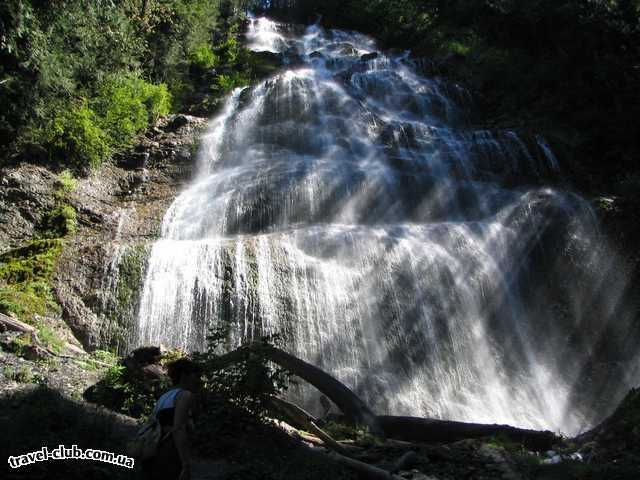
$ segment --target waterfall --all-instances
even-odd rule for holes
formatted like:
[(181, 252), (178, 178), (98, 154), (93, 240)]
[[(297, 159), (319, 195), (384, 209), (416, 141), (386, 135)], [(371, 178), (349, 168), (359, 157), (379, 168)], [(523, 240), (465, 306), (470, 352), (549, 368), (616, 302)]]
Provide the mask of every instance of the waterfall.
[[(604, 380), (595, 373), (603, 335), (625, 352), (630, 350), (627, 333), (630, 318), (623, 305), (626, 278), (606, 247), (589, 204), (580, 196), (550, 186), (560, 184), (562, 171), (547, 142), (540, 136), (526, 138), (513, 131), (474, 130), (465, 125), (469, 95), (456, 85), (420, 75), (407, 56), (378, 54), (374, 40), (356, 33), (309, 26), (302, 36), (265, 18), (251, 20), (247, 37), (251, 48), (285, 55), (291, 68), (252, 87), (233, 92), (203, 138), (196, 178), (175, 200), (164, 217), (161, 237), (151, 251), (133, 345), (156, 344), (202, 351), (208, 326), (222, 321), (231, 325), (229, 348), (264, 333), (280, 332), (292, 353), (328, 371), (355, 390), (376, 412), (497, 423), (575, 433), (589, 426), (604, 413), (594, 405), (612, 406), (633, 379)], [(290, 394), (313, 410), (319, 393), (299, 386)]]

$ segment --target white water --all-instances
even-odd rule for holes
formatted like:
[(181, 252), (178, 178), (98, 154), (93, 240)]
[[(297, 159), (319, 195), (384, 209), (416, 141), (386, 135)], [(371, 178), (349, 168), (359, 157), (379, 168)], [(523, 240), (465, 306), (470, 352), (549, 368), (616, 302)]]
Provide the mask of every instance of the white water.
[[(615, 331), (623, 336), (626, 325), (619, 315), (624, 276), (615, 274), (597, 232), (597, 225), (585, 200), (543, 185), (560, 173), (558, 162), (542, 136), (528, 142), (511, 131), (495, 132), (463, 128), (467, 94), (457, 87), (417, 75), (405, 55), (361, 61), (359, 56), (376, 50), (373, 40), (355, 33), (309, 28), (302, 38), (286, 38), (281, 27), (266, 19), (253, 19), (248, 37), (252, 49), (279, 52), (294, 48), (305, 62), (244, 92), (235, 91), (204, 137), (199, 158), (199, 175), (168, 209), (162, 227), (162, 238), (153, 247), (142, 297), (135, 344), (162, 344), (191, 350), (204, 348), (207, 326), (219, 321), (232, 323), (231, 347), (262, 333), (281, 332), (291, 352), (325, 369), (354, 389), (378, 412), (498, 423), (576, 433), (602, 413), (575, 401), (597, 343), (616, 314), (620, 324)], [(301, 387), (292, 394), (312, 409), (318, 393)], [(626, 387), (623, 382), (611, 392), (611, 404)]]

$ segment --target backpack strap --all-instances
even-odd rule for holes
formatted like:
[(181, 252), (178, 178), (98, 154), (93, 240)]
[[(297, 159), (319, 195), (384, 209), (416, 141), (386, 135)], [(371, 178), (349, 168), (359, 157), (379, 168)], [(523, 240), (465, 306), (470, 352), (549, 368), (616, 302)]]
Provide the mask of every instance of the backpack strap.
[(153, 415), (157, 417), (157, 413), (161, 410), (167, 408), (171, 408), (175, 407), (175, 402), (177, 397), (184, 389), (177, 387), (166, 392), (160, 398), (156, 404), (153, 411)]

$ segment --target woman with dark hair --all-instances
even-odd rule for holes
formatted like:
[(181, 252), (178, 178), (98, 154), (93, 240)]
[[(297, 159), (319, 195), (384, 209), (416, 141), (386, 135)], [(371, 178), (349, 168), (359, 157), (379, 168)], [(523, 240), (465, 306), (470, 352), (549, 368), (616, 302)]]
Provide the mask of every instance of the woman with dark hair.
[(191, 480), (191, 456), (189, 438), (193, 428), (193, 423), (191, 418), (195, 404), (194, 399), (195, 395), (200, 388), (202, 369), (198, 364), (187, 358), (182, 358), (168, 364), (168, 373), (174, 387), (162, 395), (158, 400), (153, 412), (162, 427), (162, 439), (158, 447), (156, 455), (145, 462), (143, 468), (147, 477), (156, 480)]

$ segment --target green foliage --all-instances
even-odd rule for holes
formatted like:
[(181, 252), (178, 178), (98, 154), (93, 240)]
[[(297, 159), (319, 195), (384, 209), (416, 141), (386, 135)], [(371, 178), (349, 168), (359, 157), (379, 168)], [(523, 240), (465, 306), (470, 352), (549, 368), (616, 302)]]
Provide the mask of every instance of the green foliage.
[(37, 377), (34, 374), (31, 369), (28, 365), (23, 365), (19, 368), (15, 368), (10, 366), (3, 367), (3, 374), (7, 379), (15, 381), (19, 383), (34, 383)]
[(242, 466), (230, 474), (230, 479), (283, 480), (303, 478), (311, 480), (331, 478), (338, 479), (354, 479), (355, 475), (332, 461), (314, 455), (270, 422), (267, 416), (267, 403), (272, 395), (276, 395), (284, 390), (287, 378), (286, 373), (270, 364), (261, 352), (261, 348), (269, 348), (273, 342), (281, 342), (278, 336), (265, 337), (259, 342), (239, 348), (240, 355), (232, 365), (221, 364), (228, 341), (228, 328), (223, 323), (209, 330), (207, 352), (199, 358), (204, 364), (204, 390), (201, 395), (202, 410), (198, 416), (198, 425), (193, 440), (195, 450), (202, 456), (222, 456)]
[(148, 392), (142, 391), (136, 384), (128, 379), (126, 373), (126, 368), (120, 364), (116, 364), (108, 369), (100, 384), (97, 392), (97, 396), (91, 399), (92, 400), (107, 406), (121, 413), (136, 417), (146, 416), (150, 414), (154, 404), (154, 397)]
[[(0, 257), (0, 312), (13, 313), (25, 321), (32, 322), (34, 315), (45, 315), (50, 312), (59, 313), (60, 309), (52, 290), (51, 282), (53, 273), (62, 248), (62, 237), (74, 233), (77, 227), (77, 214), (75, 208), (67, 203), (67, 195), (75, 189), (76, 183), (69, 171), (64, 171), (59, 175), (55, 194), (56, 205), (43, 216), (39, 238), (31, 241), (24, 246), (4, 253)], [(61, 351), (65, 343), (45, 325), (36, 325), (44, 342), (54, 351)]]
[(197, 358), (204, 366), (205, 390), (255, 417), (259, 419), (266, 419), (270, 396), (282, 393), (287, 387), (288, 374), (282, 369), (270, 364), (265, 356), (261, 354), (259, 346), (268, 346), (281, 340), (278, 334), (262, 338), (259, 343), (248, 346), (244, 349), (242, 357), (238, 361), (220, 368), (219, 361), (221, 352), (229, 337), (228, 326), (222, 323), (211, 328), (207, 338), (208, 351)]
[(96, 85), (96, 96), (89, 102), (84, 99), (68, 111), (63, 103), (55, 102), (49, 107), (49, 116), (40, 127), (30, 130), (26, 138), (28, 142), (42, 145), (48, 153), (50, 160), (58, 160), (65, 164), (77, 167), (87, 166), (94, 168), (98, 166), (109, 156), (112, 151), (129, 145), (136, 134), (163, 115), (169, 114), (171, 103), (171, 96), (165, 84), (154, 85), (142, 79), (138, 73), (127, 72), (109, 75)]
[(337, 440), (352, 440), (356, 441), (361, 445), (377, 445), (381, 443), (379, 438), (371, 434), (366, 426), (355, 426), (333, 421), (329, 421), (322, 424), (322, 429)]
[(25, 351), (25, 347), (33, 345), (33, 336), (29, 333), (23, 333), (12, 339), (11, 346), (11, 350), (18, 356), (23, 356)]
[(165, 351), (167, 352), (162, 353), (160, 361), (161, 365), (166, 365), (174, 361), (184, 357), (186, 354), (185, 352), (179, 349), (174, 349), (170, 350)]
[(498, 434), (490, 437), (486, 439), (485, 445), (491, 448), (498, 449), (504, 449), (510, 451), (518, 451), (523, 449), (522, 445), (515, 442), (510, 438), (503, 434)]
[(116, 364), (111, 367), (106, 371), (103, 379), (105, 383), (115, 389), (123, 389), (125, 385), (124, 376), (125, 371), (125, 367), (120, 364)]
[(61, 353), (64, 349), (66, 342), (61, 338), (59, 334), (48, 325), (42, 322), (38, 322), (40, 323), (36, 323), (38, 338), (44, 345), (46, 348), (55, 353)]
[[(3, 34), (0, 43), (0, 80), (5, 80), (0, 97), (0, 144), (18, 146), (13, 140), (23, 135), (25, 131), (42, 125), (49, 118), (56, 117), (60, 120), (70, 120), (62, 114), (68, 110), (73, 100), (85, 97), (92, 92), (96, 82), (107, 73), (124, 68), (135, 68), (145, 46), (136, 39), (136, 32), (124, 9), (111, 2), (86, 2), (79, 0), (44, 2), (17, 0), (7, 0), (0, 5), (0, 19)], [(62, 103), (55, 115), (51, 115), (51, 105)], [(89, 158), (95, 159), (95, 146), (91, 145)]]
[(63, 163), (75, 166), (89, 165), (91, 167), (97, 167), (110, 153), (109, 143), (107, 133), (99, 126), (98, 119), (95, 113), (86, 102), (82, 102), (66, 111), (61, 105), (60, 110), (54, 111), (52, 117), (44, 122), (43, 126), (32, 131), (31, 140), (43, 145), (48, 152), (50, 159), (61, 159)]
[(117, 362), (118, 358), (116, 354), (112, 352), (105, 350), (94, 350), (90, 355), (92, 359), (94, 359), (100, 362), (109, 364), (114, 366)]
[(48, 237), (53, 238), (63, 237), (69, 234), (75, 233), (77, 226), (77, 216), (75, 208), (72, 205), (64, 204), (56, 207), (51, 211), (50, 211), (45, 219), (45, 232)]
[(226, 63), (231, 64), (237, 63), (243, 53), (243, 49), (240, 44), (239, 44), (235, 35), (235, 28), (232, 28), (227, 34), (226, 39), (215, 48), (220, 54)]
[(225, 93), (227, 93), (238, 87), (242, 87), (248, 85), (250, 80), (246, 74), (242, 72), (234, 72), (228, 75), (222, 74), (217, 76), (216, 81), (218, 87)]
[(169, 85), (178, 105), (189, 97), (183, 85), (192, 83), (190, 77), (190, 66), (194, 64), (201, 68), (210, 68), (217, 59), (211, 48), (213, 34), (219, 19), (219, 0), (173, 0), (166, 2), (153, 2), (148, 16), (149, 28), (145, 36), (148, 47), (146, 68), (152, 77)]
[(99, 115), (99, 122), (104, 131), (108, 133), (110, 143), (113, 147), (120, 148), (128, 145), (136, 134), (163, 115), (169, 113), (171, 102), (171, 97), (165, 85), (154, 85), (145, 81), (136, 73), (113, 74), (99, 84), (97, 98), (92, 102)]
[(202, 69), (210, 69), (216, 66), (220, 61), (219, 57), (214, 53), (212, 47), (207, 44), (203, 44), (195, 49), (190, 55), (191, 63)]
[(59, 191), (59, 195), (66, 195), (72, 193), (77, 187), (77, 181), (70, 170), (65, 170), (58, 175), (58, 180), (57, 180)]
[(178, 105), (180, 100), (191, 96), (185, 85), (194, 84), (191, 68), (210, 69), (220, 61), (212, 47), (215, 37), (231, 23), (229, 19), (237, 15), (236, 7), (246, 2), (239, 0), (126, 0), (122, 2), (70, 0), (47, 2), (32, 0), (7, 0), (0, 3), (0, 141), (4, 157), (34, 152), (33, 146), (44, 148), (48, 161), (76, 168), (96, 167), (115, 150), (127, 146), (135, 134), (171, 109), (170, 87)]
[(84, 395), (87, 400), (107, 407), (115, 411), (137, 418), (145, 418), (151, 413), (156, 401), (160, 394), (168, 388), (169, 384), (168, 380), (154, 382), (150, 384), (146, 384), (139, 378), (134, 377), (123, 364), (117, 363), (107, 369), (101, 381), (86, 391)]
[(36, 360), (36, 365), (43, 368), (47, 371), (57, 370), (61, 367), (61, 362), (59, 358), (51, 356), (41, 359)]
[(44, 315), (50, 309), (55, 310), (59, 308), (53, 295), (50, 284), (52, 274), (61, 250), (61, 241), (57, 239), (34, 240), (26, 246), (3, 253), (0, 257), (0, 311), (4, 313), (13, 313), (25, 320), (30, 320), (34, 314)]

